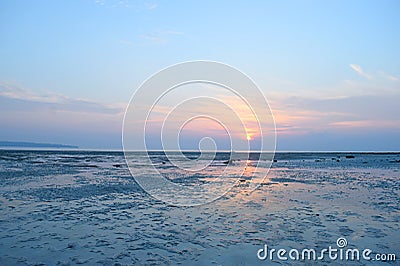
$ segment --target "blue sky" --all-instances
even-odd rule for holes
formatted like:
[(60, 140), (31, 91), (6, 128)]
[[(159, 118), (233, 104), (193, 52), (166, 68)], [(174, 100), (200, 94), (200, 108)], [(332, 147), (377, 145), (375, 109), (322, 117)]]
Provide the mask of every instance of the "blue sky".
[(253, 78), (268, 98), (277, 123), (279, 150), (400, 150), (400, 142), (396, 139), (400, 132), (399, 109), (397, 105), (400, 99), (400, 3), (396, 1), (245, 1), (96, 1), (1, 1), (0, 6), (0, 122), (2, 126), (0, 140), (50, 142), (78, 145), (83, 148), (120, 148), (122, 118), (125, 107), (136, 88), (152, 74), (170, 65), (189, 60), (209, 60), (223, 62), (238, 68)]

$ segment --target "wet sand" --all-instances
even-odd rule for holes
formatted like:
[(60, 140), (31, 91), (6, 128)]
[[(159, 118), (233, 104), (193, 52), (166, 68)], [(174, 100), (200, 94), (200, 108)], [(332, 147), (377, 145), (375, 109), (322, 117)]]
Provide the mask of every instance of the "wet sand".
[[(213, 203), (195, 207), (174, 207), (153, 199), (139, 187), (129, 173), (121, 154), (98, 153), (82, 154), (17, 154), (1, 152), (0, 176), (3, 184), (0, 190), (0, 265), (75, 265), (79, 264), (102, 265), (262, 265), (268, 264), (285, 265), (299, 264), (309, 265), (311, 261), (262, 261), (257, 258), (257, 251), (265, 245), (275, 248), (311, 248), (320, 249), (335, 245), (338, 237), (346, 237), (349, 247), (363, 249), (368, 248), (377, 253), (399, 253), (400, 226), (399, 197), (400, 185), (398, 155), (357, 155), (354, 160), (342, 158), (337, 162), (334, 155), (290, 159), (283, 157), (274, 164), (263, 184), (256, 191), (248, 191), (247, 181), (238, 183), (229, 193)], [(335, 264), (356, 265), (371, 265), (371, 262), (361, 260), (356, 262), (336, 261)], [(326, 264), (331, 261), (325, 259), (318, 264)], [(399, 261), (382, 263), (396, 265)]]

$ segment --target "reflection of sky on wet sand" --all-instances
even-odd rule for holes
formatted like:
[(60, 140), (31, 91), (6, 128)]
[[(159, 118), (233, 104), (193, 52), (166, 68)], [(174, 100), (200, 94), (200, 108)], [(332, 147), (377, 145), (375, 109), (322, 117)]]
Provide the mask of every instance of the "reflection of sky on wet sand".
[[(15, 153), (0, 153), (2, 186), (0, 190), (0, 236), (1, 240), (0, 263), (7, 265), (25, 261), (31, 263), (70, 263), (103, 264), (109, 262), (125, 264), (176, 263), (200, 265), (209, 264), (213, 261), (224, 264), (239, 260), (262, 265), (266, 264), (256, 260), (256, 251), (265, 244), (275, 247), (303, 248), (307, 247), (324, 248), (335, 243), (336, 239), (341, 236), (346, 237), (351, 247), (369, 248), (377, 252), (396, 252), (399, 248), (398, 216), (399, 208), (399, 155), (355, 155), (354, 159), (331, 160), (338, 155), (305, 154), (299, 155), (277, 154), (277, 160), (258, 189), (251, 191), (251, 176), (260, 177), (265, 169), (261, 167), (255, 173), (255, 162), (243, 160), (235, 162), (231, 166), (232, 175), (244, 165), (244, 183), (231, 176), (235, 183), (231, 191), (212, 203), (196, 207), (176, 207), (157, 201), (141, 190), (130, 175), (124, 163), (123, 155), (119, 153), (88, 153), (72, 154), (23, 152)], [(186, 180), (188, 185), (215, 180), (215, 174), (223, 171), (225, 159), (221, 159), (200, 176)], [(162, 162), (164, 158), (155, 156), (166, 172), (178, 178), (185, 177)]]

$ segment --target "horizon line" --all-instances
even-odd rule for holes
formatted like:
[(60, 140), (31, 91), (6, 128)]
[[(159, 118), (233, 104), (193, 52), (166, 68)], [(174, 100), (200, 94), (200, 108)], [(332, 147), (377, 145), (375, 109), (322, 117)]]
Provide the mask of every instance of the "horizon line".
[[(222, 153), (233, 152), (230, 150), (219, 150), (215, 151), (209, 150), (202, 151), (198, 150), (161, 150), (156, 149), (142, 150), (131, 150), (115, 149), (93, 148), (66, 148), (64, 147), (60, 148), (48, 147), (50, 148), (28, 147), (22, 147), (0, 146), (0, 151), (82, 151), (105, 152), (200, 152), (204, 152), (209, 153), (213, 152)], [(276, 150), (275, 153), (400, 153), (400, 151), (390, 150)], [(251, 150), (247, 151), (243, 150), (232, 151), (238, 153), (274, 153), (270, 151), (265, 151)]]

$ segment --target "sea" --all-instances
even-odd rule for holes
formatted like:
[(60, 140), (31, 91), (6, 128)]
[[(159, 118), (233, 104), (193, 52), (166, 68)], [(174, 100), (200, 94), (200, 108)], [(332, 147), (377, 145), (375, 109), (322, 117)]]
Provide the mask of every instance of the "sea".
[[(46, 150), (0, 150), (0, 265), (328, 265), (400, 265), (400, 153), (348, 152), (277, 152), (274, 157), (264, 162), (256, 152), (247, 157), (233, 160), (231, 152), (216, 153), (211, 162), (199, 171), (189, 172), (177, 166), (165, 152), (131, 152), (127, 161), (122, 151)], [(185, 186), (202, 186), (212, 182), (223, 185), (227, 179), (232, 186), (226, 191), (221, 191), (220, 196), (207, 202), (195, 202), (191, 205), (164, 201), (162, 188), (155, 194), (142, 186), (133, 175), (139, 172), (145, 181), (149, 157), (152, 164), (170, 182)], [(190, 168), (203, 163), (199, 152), (186, 152), (184, 156), (186, 166)], [(257, 186), (253, 186), (254, 177), (258, 177)]]

